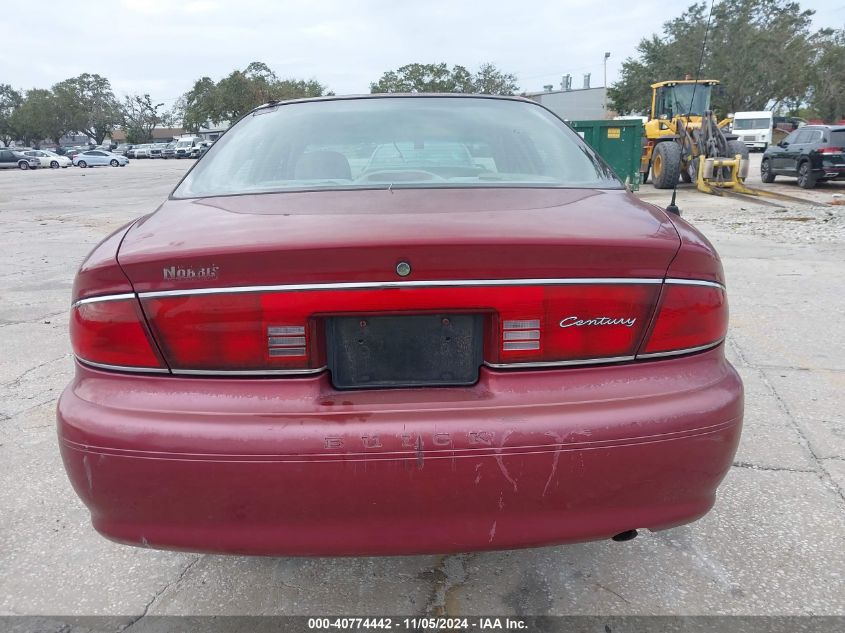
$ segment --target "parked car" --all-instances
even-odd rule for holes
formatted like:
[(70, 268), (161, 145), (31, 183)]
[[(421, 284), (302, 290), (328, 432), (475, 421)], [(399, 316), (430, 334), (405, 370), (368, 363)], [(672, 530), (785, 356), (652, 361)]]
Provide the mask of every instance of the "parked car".
[(797, 129), (776, 145), (770, 146), (764, 153), (761, 164), (761, 177), (764, 183), (772, 183), (777, 176), (785, 176), (796, 177), (798, 185), (803, 188), (813, 188), (820, 182), (845, 179), (845, 126), (807, 125)]
[(175, 158), (175, 152), (176, 142), (171, 142), (166, 144), (162, 151), (162, 156), (164, 159)]
[(133, 145), (129, 144), (119, 144), (112, 152), (119, 155), (127, 155), (127, 152), (133, 148)]
[(40, 166), (40, 161), (37, 157), (29, 156), (18, 150), (9, 148), (0, 148), (0, 168), (18, 168), (23, 170), (36, 169)]
[(194, 147), (204, 139), (197, 137), (191, 138), (181, 138), (176, 141), (175, 156), (177, 159), (182, 158), (188, 158), (192, 157)]
[[(154, 214), (117, 231), (95, 248), (76, 275), (70, 324), (76, 374), (57, 405), (59, 445), (72, 485), (91, 512), (95, 528), (115, 541), (147, 547), (279, 555), (370, 555), (460, 552), (609, 538), (629, 540), (639, 528), (665, 529), (696, 520), (713, 507), (717, 487), (732, 465), (743, 417), (742, 381), (724, 356), (728, 314), (723, 268), (712, 246), (693, 225), (632, 195), (598, 155), (560, 119), (538, 103), (517, 97), (380, 95), (274, 103), (242, 118), (184, 178)], [(472, 171), (427, 146), (469, 147), (491, 160)], [(367, 165), (374, 147), (393, 143), (416, 150), (413, 168), (397, 153)]]
[(124, 156), (101, 150), (92, 150), (75, 155), (73, 159), (73, 164), (82, 168), (97, 166), (104, 166), (109, 165), (115, 167), (128, 165), (128, 159)]
[(160, 143), (155, 143), (149, 146), (149, 158), (163, 158), (163, 150), (166, 144)]
[(136, 159), (150, 158), (150, 152), (151, 144), (142, 144), (134, 147), (129, 153), (128, 157)]
[(213, 143), (213, 141), (200, 141), (193, 146), (191, 150), (190, 154), (192, 158), (198, 158), (207, 152), (210, 147)]
[(28, 156), (38, 158), (40, 167), (47, 167), (55, 169), (62, 168), (66, 168), (72, 166), (72, 160), (66, 156), (63, 156), (51, 151), (43, 150), (27, 150), (22, 153)]

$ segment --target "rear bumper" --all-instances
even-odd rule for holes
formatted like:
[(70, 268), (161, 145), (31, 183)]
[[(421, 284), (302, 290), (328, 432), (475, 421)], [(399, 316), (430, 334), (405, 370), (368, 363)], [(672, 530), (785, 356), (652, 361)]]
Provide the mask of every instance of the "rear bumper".
[(845, 178), (845, 166), (835, 165), (823, 165), (819, 170), (815, 170), (819, 176), (828, 179), (840, 179)]
[(689, 357), (629, 365), (544, 371), (497, 372), (484, 369), (475, 387), (336, 392), (326, 376), (297, 379), (200, 379), (112, 374), (81, 367), (58, 403), (58, 428), (63, 459), (72, 484), (91, 512), (94, 527), (108, 538), (136, 545), (202, 551), (283, 555), (382, 555), (511, 548), (605, 538), (632, 528), (663, 529), (695, 520), (712, 508), (717, 486), (730, 467), (739, 438), (743, 408), (741, 382), (719, 348)]

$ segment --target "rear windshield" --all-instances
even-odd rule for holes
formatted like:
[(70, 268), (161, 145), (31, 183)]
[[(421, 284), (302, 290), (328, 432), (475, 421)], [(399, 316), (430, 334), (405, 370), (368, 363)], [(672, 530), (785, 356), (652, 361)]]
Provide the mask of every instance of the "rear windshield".
[(766, 129), (772, 127), (773, 123), (772, 119), (762, 118), (756, 119), (735, 119), (733, 123), (733, 130)]
[(845, 128), (840, 130), (835, 130), (830, 132), (830, 143), (838, 147), (845, 148)]
[(540, 106), (520, 101), (465, 97), (389, 97), (292, 103), (260, 110), (244, 118), (215, 144), (172, 194), (177, 198), (293, 190), (408, 187), (470, 187), (523, 186), (579, 188), (618, 188), (622, 185), (607, 165), (565, 124)]

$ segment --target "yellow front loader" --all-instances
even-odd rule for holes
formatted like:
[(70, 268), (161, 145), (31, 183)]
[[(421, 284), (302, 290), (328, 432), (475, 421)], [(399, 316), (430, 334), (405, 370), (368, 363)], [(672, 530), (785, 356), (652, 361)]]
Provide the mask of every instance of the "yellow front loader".
[(741, 193), (753, 193), (742, 184), (748, 173), (748, 150), (737, 137), (724, 132), (731, 119), (717, 121), (710, 108), (711, 94), (718, 80), (685, 80), (665, 81), (652, 84), (652, 99), (648, 120), (645, 125), (645, 135), (640, 169), (643, 183), (651, 176), (652, 184), (659, 189), (672, 189), (680, 178), (687, 183), (695, 182), (699, 190), (714, 194), (714, 187), (728, 188)]

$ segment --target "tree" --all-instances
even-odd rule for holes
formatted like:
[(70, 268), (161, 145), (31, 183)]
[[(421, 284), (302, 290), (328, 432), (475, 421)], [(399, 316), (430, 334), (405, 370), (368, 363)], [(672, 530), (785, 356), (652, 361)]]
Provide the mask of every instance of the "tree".
[(15, 111), (22, 103), (23, 99), (22, 95), (8, 84), (0, 84), (0, 141), (7, 147), (15, 137), (14, 129), (12, 125), (12, 116)]
[[(805, 71), (813, 56), (809, 30), (813, 11), (801, 9), (799, 3), (788, 0), (738, 0), (732, 3), (719, 3), (714, 6), (700, 77), (721, 80), (722, 88), (713, 99), (713, 108), (723, 114), (743, 110), (760, 110), (802, 100), (807, 93), (811, 76)], [(680, 17), (664, 23), (662, 36), (653, 35), (640, 41), (637, 58), (628, 58), (622, 65), (620, 80), (608, 89), (610, 106), (619, 113), (646, 112), (650, 106), (650, 84), (658, 81), (696, 76), (708, 18), (709, 4), (701, 2), (691, 5)]]
[(44, 139), (50, 139), (58, 144), (59, 140), (68, 130), (57, 106), (56, 99), (51, 91), (44, 89), (33, 89), (26, 92), (25, 97), (19, 106), (15, 109), (10, 118), (11, 133), (15, 138), (23, 141), (25, 145), (33, 145)]
[(316, 80), (279, 79), (267, 65), (261, 62), (252, 62), (243, 70), (236, 70), (216, 83), (210, 77), (203, 77), (196, 81), (192, 89), (183, 96), (182, 103), (177, 106), (187, 129), (196, 130), (202, 125), (209, 122), (235, 121), (259, 105), (275, 100), (279, 101), (300, 98), (322, 96), (325, 92), (325, 87)]
[(208, 77), (202, 77), (194, 83), (194, 87), (182, 97), (180, 102), (184, 104), (182, 112), (183, 124), (186, 129), (196, 132), (203, 123), (212, 120), (218, 111), (216, 85), (214, 81)]
[(57, 104), (66, 120), (68, 130), (82, 132), (94, 139), (97, 144), (101, 144), (106, 136), (110, 134), (122, 121), (123, 115), (120, 105), (113, 92), (108, 79), (96, 74), (83, 73), (77, 77), (65, 80), (52, 87), (57, 100)]
[(830, 123), (834, 123), (845, 118), (845, 28), (838, 30), (824, 29), (815, 35), (816, 56), (812, 72), (813, 78), (809, 101), (810, 106), (817, 117)]
[(518, 89), (517, 77), (513, 74), (500, 72), (493, 63), (484, 63), (480, 67), (475, 76), (474, 81), (474, 85), (476, 93), (481, 94), (504, 95), (513, 95)]
[(446, 63), (430, 64), (413, 63), (401, 67), (394, 71), (386, 71), (379, 80), (370, 84), (371, 93), (472, 93), (495, 94), (513, 94), (518, 88), (515, 75), (503, 73), (490, 63), (483, 64), (474, 76), (464, 66), (454, 65), (451, 70)]
[(151, 137), (152, 129), (162, 120), (159, 111), (163, 104), (153, 104), (149, 94), (125, 96), (122, 110), (123, 114), (123, 126), (126, 132), (126, 139), (128, 143), (134, 144), (147, 142)]

